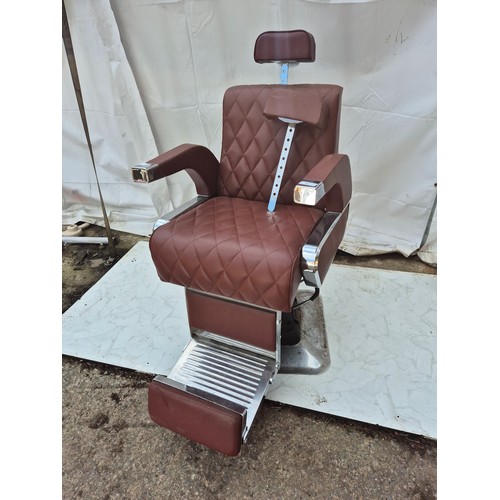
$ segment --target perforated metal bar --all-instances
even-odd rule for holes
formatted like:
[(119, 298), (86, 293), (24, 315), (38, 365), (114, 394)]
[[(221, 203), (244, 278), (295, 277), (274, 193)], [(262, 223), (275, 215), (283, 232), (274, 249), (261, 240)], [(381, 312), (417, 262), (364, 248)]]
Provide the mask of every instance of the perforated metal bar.
[(272, 213), (275, 209), (280, 188), (282, 181), (285, 168), (295, 130), (296, 123), (288, 123), (288, 126), (283, 145), (277, 169), (274, 180), (270, 199), (268, 205), (268, 211)]

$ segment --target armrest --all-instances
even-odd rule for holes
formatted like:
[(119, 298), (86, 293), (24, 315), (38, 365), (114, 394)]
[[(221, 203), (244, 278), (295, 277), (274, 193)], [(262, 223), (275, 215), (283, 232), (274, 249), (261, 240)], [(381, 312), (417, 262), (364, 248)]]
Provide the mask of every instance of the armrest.
[(198, 195), (211, 196), (216, 193), (218, 175), (219, 161), (207, 147), (197, 145), (184, 144), (162, 154), (146, 163), (135, 165), (132, 169), (132, 175), (134, 182), (143, 183), (149, 183), (184, 170), (190, 175), (195, 184)]
[(329, 210), (338, 212), (342, 212), (349, 202), (351, 197), (352, 191), (351, 171), (349, 159), (348, 155), (338, 154), (329, 154), (316, 164), (301, 182), (294, 187), (294, 202), (300, 204), (315, 206), (326, 194), (329, 199), (327, 202)]

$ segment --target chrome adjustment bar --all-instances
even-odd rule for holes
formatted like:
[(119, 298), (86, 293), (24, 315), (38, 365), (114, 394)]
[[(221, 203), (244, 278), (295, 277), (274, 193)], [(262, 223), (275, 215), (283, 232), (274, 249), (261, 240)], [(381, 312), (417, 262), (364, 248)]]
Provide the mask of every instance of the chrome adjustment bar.
[(285, 168), (293, 138), (296, 124), (301, 123), (301, 121), (279, 117), (280, 120), (288, 124), (283, 146), (281, 151), (280, 158), (274, 180), (270, 198), (267, 208), (269, 212), (274, 212), (276, 205), (279, 192), (282, 181)]
[(280, 66), (280, 84), (283, 85), (288, 85), (289, 70), (290, 68), (295, 67), (299, 65), (299, 63), (295, 61), (276, 61)]
[(280, 84), (286, 85), (288, 82), (289, 63), (287, 62), (283, 62), (282, 64), (281, 62), (280, 80)]

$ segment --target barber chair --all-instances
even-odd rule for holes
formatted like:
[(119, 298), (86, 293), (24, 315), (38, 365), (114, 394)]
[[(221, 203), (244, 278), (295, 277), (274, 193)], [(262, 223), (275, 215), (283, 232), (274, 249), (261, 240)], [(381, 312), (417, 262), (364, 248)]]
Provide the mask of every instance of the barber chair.
[(150, 417), (157, 424), (227, 455), (236, 456), (247, 436), (260, 404), (277, 373), (318, 373), (328, 367), (329, 357), (326, 343), (305, 338), (294, 313), (302, 305), (296, 301), (299, 285), (311, 287), (310, 299), (317, 296), (344, 234), (351, 194), (351, 176), (348, 156), (337, 153), (342, 87), (328, 84), (288, 84), (288, 67), (315, 60), (315, 42), (312, 35), (302, 30), (264, 32), (257, 38), (254, 53), (256, 63), (281, 63), (281, 82), (273, 85), (241, 85), (227, 89), (223, 101), (222, 151), (220, 161), (206, 147), (188, 144), (181, 145), (145, 163), (132, 167), (133, 181), (149, 183), (183, 170), (188, 172), (196, 186), (197, 197), (157, 221), (150, 239), (150, 252), (160, 280), (184, 287), (191, 338), (169, 376), (156, 376), (149, 386), (148, 403)]

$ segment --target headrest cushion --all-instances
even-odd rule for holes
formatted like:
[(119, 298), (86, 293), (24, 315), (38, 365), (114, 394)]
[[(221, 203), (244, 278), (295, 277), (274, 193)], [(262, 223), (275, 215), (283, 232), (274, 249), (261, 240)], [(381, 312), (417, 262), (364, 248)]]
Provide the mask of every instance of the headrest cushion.
[(313, 35), (303, 30), (292, 30), (290, 31), (268, 31), (259, 35), (255, 43), (254, 56), (255, 61), (259, 63), (278, 62), (315, 62), (315, 41)]

